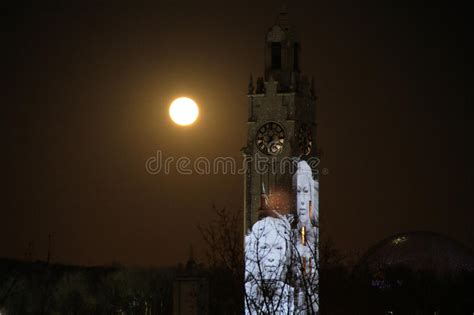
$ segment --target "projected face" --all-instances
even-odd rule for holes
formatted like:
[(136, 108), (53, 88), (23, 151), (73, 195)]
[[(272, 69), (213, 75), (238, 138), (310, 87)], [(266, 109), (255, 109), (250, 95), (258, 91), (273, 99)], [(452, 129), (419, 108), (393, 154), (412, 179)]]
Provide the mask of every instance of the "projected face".
[(260, 260), (260, 266), (263, 271), (267, 275), (267, 279), (268, 278), (281, 273), (283, 263), (285, 262), (284, 258), (286, 253), (286, 247), (285, 240), (275, 231), (269, 231), (263, 238), (259, 240), (257, 249)]
[(309, 216), (310, 214), (309, 212), (310, 202), (312, 199), (311, 179), (304, 175), (298, 175), (296, 182), (296, 204), (298, 217), (301, 224), (305, 225), (309, 224), (310, 220)]
[[(271, 218), (265, 218), (256, 222), (252, 228), (252, 237), (248, 241), (252, 242), (251, 246), (245, 249), (250, 251), (246, 252), (246, 259), (253, 262), (252, 264), (248, 264), (248, 268), (253, 271), (255, 277), (265, 279), (276, 279), (281, 276), (285, 266), (287, 253), (287, 247), (286, 240), (289, 236), (289, 233), (283, 224), (279, 223), (279, 219)], [(253, 269), (251, 265), (255, 266)]]

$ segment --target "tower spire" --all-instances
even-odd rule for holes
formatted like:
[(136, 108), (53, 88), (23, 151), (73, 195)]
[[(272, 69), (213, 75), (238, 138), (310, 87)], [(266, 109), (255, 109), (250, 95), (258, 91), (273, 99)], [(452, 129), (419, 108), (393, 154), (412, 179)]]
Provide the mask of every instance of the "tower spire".
[(277, 17), (275, 24), (279, 25), (280, 26), (285, 30), (289, 28), (288, 16), (288, 12), (286, 3), (283, 3), (281, 6), (279, 14)]
[(258, 215), (259, 219), (265, 217), (269, 215), (270, 207), (269, 201), (265, 188), (263, 181), (262, 181), (261, 185), (260, 202), (260, 206), (258, 210)]
[(194, 252), (192, 242), (189, 247), (189, 256), (188, 260), (190, 261), (194, 261)]
[(300, 53), (299, 43), (290, 25), (286, 5), (283, 5), (279, 11), (274, 24), (267, 33), (265, 51), (265, 70), (264, 77), (265, 81), (269, 81), (271, 75), (275, 81), (278, 82), (278, 92), (286, 92), (290, 91), (291, 80), (291, 76), (293, 72), (299, 73), (299, 51)]

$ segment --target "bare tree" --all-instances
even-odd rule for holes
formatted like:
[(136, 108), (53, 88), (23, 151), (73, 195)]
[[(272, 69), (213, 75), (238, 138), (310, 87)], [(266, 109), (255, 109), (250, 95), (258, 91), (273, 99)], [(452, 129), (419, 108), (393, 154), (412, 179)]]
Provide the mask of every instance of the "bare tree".
[(243, 284), (243, 240), (241, 212), (233, 211), (223, 208), (217, 208), (213, 203), (212, 208), (214, 215), (214, 219), (205, 225), (198, 225), (198, 228), (208, 248), (206, 253), (208, 262), (211, 270), (211, 290), (213, 290), (211, 308), (211, 312), (213, 307), (215, 313), (219, 314), (225, 311), (228, 314), (242, 314)]
[(202, 236), (208, 247), (207, 256), (209, 262), (212, 267), (217, 267), (229, 269), (235, 276), (242, 275), (243, 259), (243, 249), (242, 226), (239, 212), (227, 210), (226, 208), (219, 209), (213, 203), (212, 208), (215, 215), (215, 219), (205, 226), (199, 224), (198, 228)]

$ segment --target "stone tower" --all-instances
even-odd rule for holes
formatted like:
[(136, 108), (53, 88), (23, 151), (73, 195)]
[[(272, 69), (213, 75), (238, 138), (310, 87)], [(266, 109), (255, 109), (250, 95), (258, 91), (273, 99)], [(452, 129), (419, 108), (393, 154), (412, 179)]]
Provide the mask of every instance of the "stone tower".
[(316, 116), (315, 105), (316, 99), (313, 82), (301, 73), (300, 64), (300, 58), (301, 46), (295, 34), (288, 23), (288, 16), (286, 10), (282, 10), (278, 16), (274, 25), (270, 27), (265, 37), (264, 52), (264, 75), (255, 81), (251, 76), (248, 88), (248, 131), (247, 144), (242, 150), (247, 166), (244, 182), (244, 234), (262, 215), (261, 196), (264, 192), (268, 197), (270, 206), (282, 213), (294, 213), (294, 205), (292, 189), (292, 177), (295, 167), (295, 159), (303, 159), (316, 161), (316, 148), (314, 140), (316, 135)]

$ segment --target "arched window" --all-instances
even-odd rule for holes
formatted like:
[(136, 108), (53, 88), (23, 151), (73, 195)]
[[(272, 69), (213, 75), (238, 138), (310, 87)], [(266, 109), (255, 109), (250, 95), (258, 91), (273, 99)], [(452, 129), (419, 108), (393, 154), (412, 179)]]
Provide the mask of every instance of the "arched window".
[(273, 42), (271, 45), (271, 53), (272, 69), (281, 69), (281, 43), (277, 42)]

